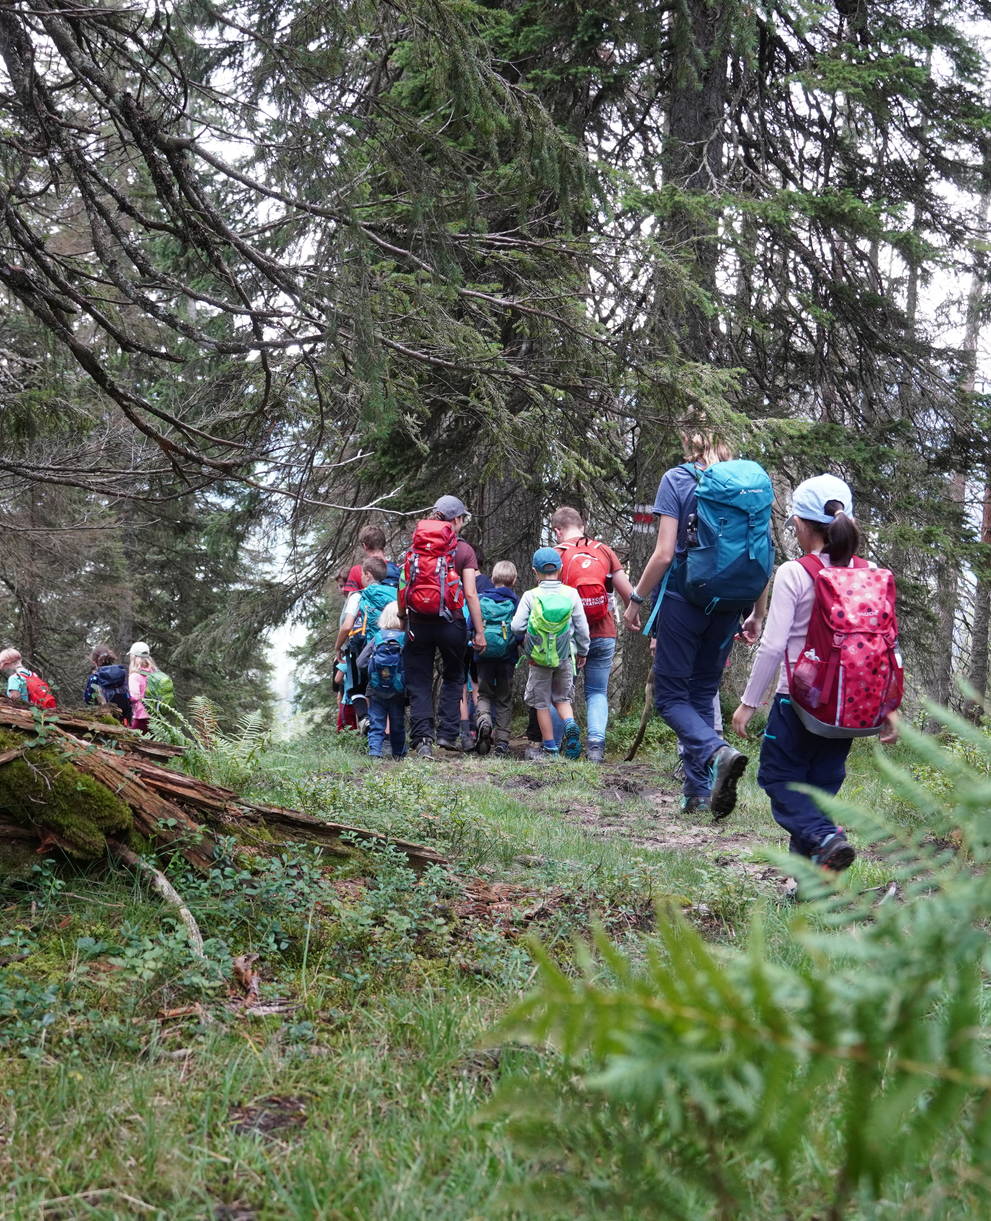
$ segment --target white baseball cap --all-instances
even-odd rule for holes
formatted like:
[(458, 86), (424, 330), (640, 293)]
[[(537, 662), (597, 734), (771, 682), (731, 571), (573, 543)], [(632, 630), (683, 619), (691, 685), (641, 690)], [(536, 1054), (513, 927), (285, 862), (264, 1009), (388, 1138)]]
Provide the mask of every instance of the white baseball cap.
[(135, 641), (130, 647), (128, 651), (128, 655), (150, 655), (150, 649), (148, 644), (142, 641)]
[(792, 495), (792, 514), (802, 519), (829, 525), (834, 519), (833, 515), (825, 513), (825, 505), (831, 501), (838, 501), (843, 512), (848, 516), (853, 517), (852, 493), (846, 482), (834, 475), (824, 474), (803, 481), (795, 489)]

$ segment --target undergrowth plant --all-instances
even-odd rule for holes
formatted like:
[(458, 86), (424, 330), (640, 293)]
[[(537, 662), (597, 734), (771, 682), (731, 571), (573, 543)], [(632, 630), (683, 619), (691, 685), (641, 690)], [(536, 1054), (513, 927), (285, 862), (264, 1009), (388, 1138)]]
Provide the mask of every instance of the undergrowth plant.
[(270, 734), (261, 711), (241, 715), (232, 731), (222, 729), (220, 708), (205, 696), (193, 696), (189, 702), (189, 716), (175, 708), (159, 705), (149, 727), (156, 739), (184, 747), (182, 764), (188, 773), (208, 782), (240, 791), (250, 786), (260, 757), (270, 742)]
[(806, 862), (782, 856), (806, 897), (771, 950), (765, 940), (766, 920), (756, 915), (745, 947), (708, 944), (674, 906), (660, 910), (656, 938), (644, 958), (627, 956), (601, 932), (577, 949), (577, 970), (563, 970), (536, 944), (539, 987), (507, 1018), (507, 1032), (556, 1049), (561, 1059), (538, 1088), (502, 1098), (519, 1139), (544, 1167), (533, 1192), (588, 1201), (590, 1192), (605, 1215), (684, 1218), (904, 1216), (907, 1200), (913, 1217), (987, 1216), (991, 1143), (991, 1065), (984, 1022), (991, 890), (991, 822), (991, 741), (983, 731), (945, 711), (935, 713), (962, 745), (949, 750), (910, 726), (905, 729), (907, 748), (931, 785), (877, 751), (877, 765), (898, 797), (921, 815), (908, 830), (874, 811), (820, 796), (830, 816), (857, 831), (859, 842), (879, 857), (892, 885), (860, 894), (850, 888), (850, 874), (833, 881)]

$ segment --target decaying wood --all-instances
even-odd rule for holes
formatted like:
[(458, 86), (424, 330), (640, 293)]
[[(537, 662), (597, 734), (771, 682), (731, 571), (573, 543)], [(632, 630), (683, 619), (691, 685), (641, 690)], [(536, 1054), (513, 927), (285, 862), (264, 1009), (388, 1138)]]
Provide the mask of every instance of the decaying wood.
[[(221, 839), (234, 838), (255, 847), (277, 847), (279, 841), (309, 842), (337, 855), (350, 856), (354, 847), (342, 838), (372, 846), (390, 845), (405, 854), (417, 871), (446, 859), (431, 848), (358, 827), (323, 821), (300, 811), (243, 800), (233, 791), (163, 767), (159, 761), (182, 752), (177, 747), (143, 738), (132, 730), (76, 715), (47, 714), (43, 731), (46, 743), (53, 745), (79, 770), (105, 786), (130, 808), (136, 832), (157, 848), (181, 853), (196, 870), (207, 871), (217, 858)], [(62, 844), (55, 830), (44, 826), (43, 808), (32, 813), (31, 826), (0, 824), (0, 839), (37, 839), (44, 847)], [(35, 735), (39, 727), (34, 711), (5, 702), (0, 703), (0, 727)], [(6, 750), (0, 757), (0, 767), (21, 755), (23, 750)]]
[(125, 862), (148, 877), (154, 889), (171, 905), (175, 907), (187, 931), (190, 946), (194, 954), (201, 958), (205, 958), (203, 938), (195, 919), (181, 897), (165, 876), (148, 861), (123, 844), (113, 839), (107, 839), (107, 846), (111, 855)]
[(633, 760), (641, 744), (650, 720), (654, 711), (654, 674), (652, 665), (648, 672), (645, 689), (644, 705), (638, 730), (634, 740), (625, 757), (625, 761), (629, 762)]

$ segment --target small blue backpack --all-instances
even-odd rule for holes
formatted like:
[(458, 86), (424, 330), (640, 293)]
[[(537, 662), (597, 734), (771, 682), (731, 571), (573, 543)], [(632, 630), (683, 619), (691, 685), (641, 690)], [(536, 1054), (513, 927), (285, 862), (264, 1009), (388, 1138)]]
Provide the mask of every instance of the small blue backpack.
[(503, 660), (509, 655), (515, 643), (515, 637), (510, 625), (517, 606), (511, 598), (491, 598), (483, 594), (480, 598), (480, 606), (483, 619), (486, 648), (482, 658), (486, 660)]
[(405, 632), (393, 629), (384, 629), (376, 634), (368, 665), (368, 690), (384, 699), (390, 699), (405, 693), (406, 687), (402, 656)]
[(675, 570), (673, 587), (689, 601), (711, 613), (749, 610), (766, 586), (775, 563), (770, 531), (771, 511), (774, 495), (769, 476), (757, 462), (741, 459), (715, 463), (700, 472), (692, 463), (683, 465), (697, 479), (696, 500), (697, 538)]

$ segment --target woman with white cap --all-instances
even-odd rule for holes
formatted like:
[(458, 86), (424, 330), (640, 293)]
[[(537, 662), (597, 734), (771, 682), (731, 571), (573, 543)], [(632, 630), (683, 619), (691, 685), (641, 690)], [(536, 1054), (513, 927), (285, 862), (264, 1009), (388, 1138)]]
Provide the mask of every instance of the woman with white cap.
[(148, 644), (142, 641), (135, 641), (128, 651), (129, 663), (128, 690), (131, 700), (132, 710), (130, 723), (131, 727), (141, 732), (147, 731), (150, 719), (148, 710), (144, 702), (147, 689), (147, 675), (155, 668)]
[[(848, 868), (856, 856), (842, 828), (835, 826), (810, 795), (795, 790), (795, 784), (809, 785), (835, 795), (845, 779), (845, 765), (852, 738), (819, 736), (805, 727), (790, 702), (787, 670), (800, 658), (814, 606), (814, 579), (799, 560), (784, 562), (776, 572), (766, 624), (742, 700), (733, 717), (733, 729), (746, 738), (748, 724), (773, 681), (778, 680), (761, 747), (758, 782), (768, 795), (775, 820), (791, 835), (791, 850), (834, 872)], [(852, 494), (847, 483), (833, 475), (825, 474), (803, 481), (795, 490), (792, 499), (793, 525), (803, 556), (818, 555), (824, 568), (849, 566), (860, 544), (860, 532), (853, 518)], [(879, 736), (882, 742), (894, 741), (896, 732), (890, 718)]]

